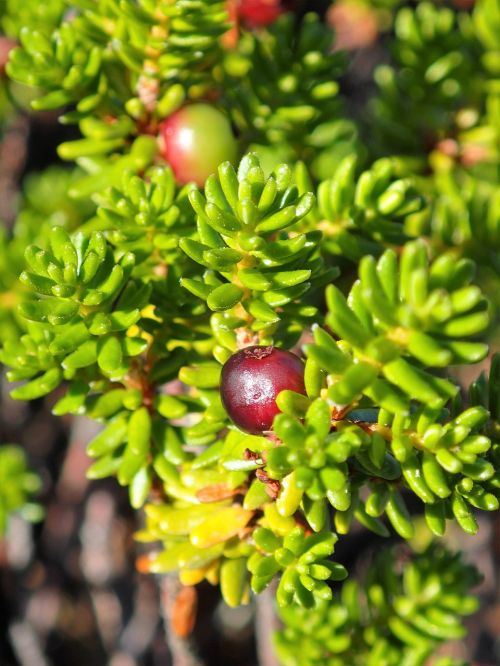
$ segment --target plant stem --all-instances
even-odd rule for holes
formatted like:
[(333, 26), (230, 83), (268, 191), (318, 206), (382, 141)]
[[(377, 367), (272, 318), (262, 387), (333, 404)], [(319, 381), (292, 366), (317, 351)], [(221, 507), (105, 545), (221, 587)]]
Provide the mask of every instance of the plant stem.
[(0, 217), (8, 228), (12, 228), (17, 212), (17, 197), (21, 173), (25, 165), (29, 130), (29, 118), (25, 115), (19, 114), (7, 126), (0, 145)]
[(192, 639), (188, 636), (184, 635), (180, 636), (177, 628), (179, 624), (179, 619), (176, 615), (179, 611), (179, 606), (176, 602), (179, 600), (179, 596), (184, 589), (176, 577), (172, 576), (166, 576), (162, 579), (160, 588), (161, 596), (160, 605), (165, 634), (171, 657), (171, 666), (205, 666), (203, 661), (197, 654)]
[(280, 625), (274, 609), (274, 604), (276, 588), (276, 583), (271, 583), (263, 592), (257, 595), (255, 603), (256, 608), (255, 623), (255, 631), (258, 661), (259, 666), (280, 666), (275, 654), (272, 642), (272, 637), (275, 631), (279, 629)]

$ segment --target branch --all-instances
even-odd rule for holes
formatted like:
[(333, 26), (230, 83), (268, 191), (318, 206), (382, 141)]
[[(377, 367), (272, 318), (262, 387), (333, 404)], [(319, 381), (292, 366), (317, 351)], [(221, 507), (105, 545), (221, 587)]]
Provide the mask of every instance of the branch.
[(274, 604), (276, 589), (275, 580), (261, 593), (256, 596), (255, 603), (256, 610), (255, 621), (255, 630), (258, 661), (259, 666), (279, 666), (279, 663), (275, 655), (272, 640), (273, 633), (280, 628), (280, 624), (274, 609)]
[(13, 225), (17, 212), (17, 198), (19, 187), (19, 179), (25, 164), (29, 131), (29, 118), (25, 115), (18, 115), (6, 128), (0, 146), (0, 218), (9, 228)]
[(182, 586), (175, 576), (164, 576), (161, 582), (161, 594), (160, 609), (163, 620), (165, 634), (171, 657), (171, 666), (204, 666), (204, 662), (196, 653), (195, 646), (189, 636), (193, 627), (196, 614), (196, 593), (194, 588)]

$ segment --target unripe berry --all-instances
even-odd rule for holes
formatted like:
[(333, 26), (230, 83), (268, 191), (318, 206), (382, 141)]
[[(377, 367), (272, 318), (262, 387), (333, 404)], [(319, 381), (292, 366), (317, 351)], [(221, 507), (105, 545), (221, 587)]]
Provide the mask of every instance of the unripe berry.
[(305, 394), (304, 379), (304, 366), (302, 361), (293, 353), (270, 346), (250, 346), (239, 351), (230, 357), (222, 369), (221, 382), (221, 396), (223, 404), (231, 419), (241, 430), (253, 434), (259, 434), (271, 429), (274, 417), (280, 412), (275, 399), (281, 391), (286, 389)]
[(172, 169), (178, 183), (183, 184), (194, 182), (201, 187), (210, 175), (216, 172), (219, 165), (225, 161), (234, 162), (237, 156), (237, 142), (228, 119), (221, 111), (206, 103), (197, 103), (183, 107), (164, 120), (160, 125), (160, 147), (162, 155)]

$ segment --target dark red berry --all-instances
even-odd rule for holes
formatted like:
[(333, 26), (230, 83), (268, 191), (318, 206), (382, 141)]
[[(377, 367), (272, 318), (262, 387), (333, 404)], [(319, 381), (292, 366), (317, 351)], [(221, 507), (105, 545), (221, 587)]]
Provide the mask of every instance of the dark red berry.
[(283, 11), (280, 0), (240, 0), (238, 9), (239, 17), (249, 25), (255, 27), (264, 27), (274, 22)]
[(222, 369), (221, 382), (221, 396), (223, 404), (231, 419), (241, 430), (253, 434), (258, 434), (271, 429), (274, 417), (280, 412), (275, 399), (281, 391), (286, 389), (305, 394), (304, 379), (304, 366), (302, 361), (293, 353), (270, 346), (250, 346), (239, 351), (230, 357)]
[(162, 155), (172, 168), (177, 181), (181, 184), (193, 182), (202, 187), (209, 175), (216, 172), (219, 165), (225, 161), (234, 162), (237, 156), (237, 142), (228, 119), (223, 113), (216, 108), (206, 103), (197, 103), (183, 107), (164, 120), (160, 125), (160, 147)]

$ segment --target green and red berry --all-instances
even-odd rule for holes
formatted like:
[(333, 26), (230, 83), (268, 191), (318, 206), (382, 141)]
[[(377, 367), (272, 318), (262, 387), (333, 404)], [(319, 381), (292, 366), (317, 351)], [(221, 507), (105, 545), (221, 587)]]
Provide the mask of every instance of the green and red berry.
[(160, 148), (162, 156), (172, 169), (176, 179), (179, 184), (194, 182), (201, 187), (210, 175), (216, 172), (219, 165), (225, 161), (235, 162), (238, 154), (238, 146), (230, 122), (225, 114), (212, 105), (205, 103), (194, 103), (183, 107), (164, 120), (160, 125)]

